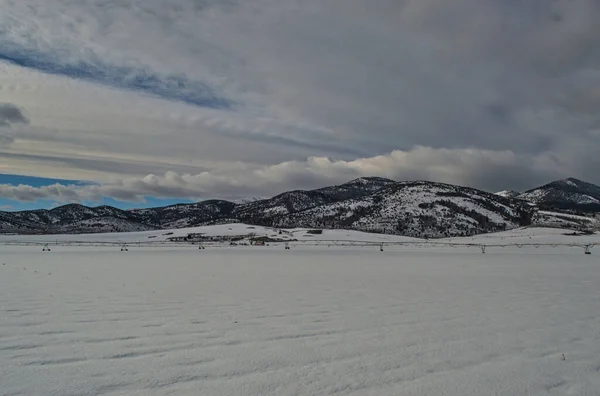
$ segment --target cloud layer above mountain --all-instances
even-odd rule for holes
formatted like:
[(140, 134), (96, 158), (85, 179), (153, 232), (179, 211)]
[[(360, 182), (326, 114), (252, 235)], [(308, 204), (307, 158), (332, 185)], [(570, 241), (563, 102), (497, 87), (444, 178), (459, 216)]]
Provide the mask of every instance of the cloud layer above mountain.
[(0, 135), (8, 139), (0, 147), (0, 167), (10, 173), (89, 180), (95, 184), (59, 190), (4, 186), (0, 194), (22, 200), (41, 195), (65, 200), (98, 194), (134, 201), (146, 195), (200, 198), (265, 195), (295, 188), (310, 188), (368, 175), (458, 183), (486, 189), (524, 189), (560, 177), (573, 176), (600, 184), (600, 111), (600, 3), (596, 0), (535, 0), (513, 1), (477, 0), (333, 0), (315, 1), (283, 0), (172, 0), (168, 6), (157, 0), (18, 0), (0, 0), (0, 104)]

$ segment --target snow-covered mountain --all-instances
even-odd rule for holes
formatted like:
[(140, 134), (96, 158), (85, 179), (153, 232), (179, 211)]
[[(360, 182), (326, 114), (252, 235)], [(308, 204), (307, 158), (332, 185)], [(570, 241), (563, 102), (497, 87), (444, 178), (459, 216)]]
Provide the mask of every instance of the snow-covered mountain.
[(504, 190), (494, 193), (497, 195), (506, 198), (514, 198), (518, 197), (521, 193), (513, 190)]
[(568, 178), (561, 180), (557, 180), (519, 195), (518, 198), (532, 202), (543, 208), (563, 209), (567, 209), (596, 212), (600, 210), (600, 187), (596, 185), (573, 178)]
[(475, 189), (432, 182), (397, 182), (381, 178), (360, 178), (341, 185), (306, 191), (297, 190), (284, 193), (271, 198), (241, 204), (220, 200), (212, 200), (191, 204), (182, 204), (146, 209), (124, 210), (106, 206), (92, 208), (76, 204), (66, 205), (55, 209), (18, 212), (0, 212), (0, 231), (7, 233), (58, 233), (121, 232), (179, 228), (240, 222), (247, 224), (287, 228), (299, 227), (340, 228), (419, 237), (437, 237), (467, 235), (502, 230), (530, 224), (533, 212), (530, 206), (522, 200), (507, 198)]
[(600, 217), (587, 215), (588, 216), (575, 215), (563, 212), (556, 212), (540, 210), (534, 217), (534, 224), (538, 227), (567, 228), (568, 229), (594, 231), (600, 230)]
[(219, 220), (227, 217), (237, 205), (231, 202), (222, 200), (209, 200), (191, 204), (179, 204), (161, 207), (131, 210), (126, 212), (129, 219), (159, 229), (180, 228), (198, 225), (213, 224)]
[(236, 199), (229, 201), (237, 204), (244, 204), (261, 200), (266, 199), (263, 197), (244, 197)]
[(233, 213), (234, 217), (248, 224), (273, 225), (283, 216), (289, 215), (325, 205), (338, 202), (343, 202), (350, 199), (356, 199), (373, 193), (388, 185), (396, 183), (388, 179), (373, 177), (363, 177), (340, 185), (327, 187), (309, 191), (303, 191), (299, 190), (287, 192), (276, 196), (270, 199), (258, 201), (236, 207)]
[(315, 191), (323, 194), (337, 200), (356, 198), (372, 193), (384, 187), (396, 183), (392, 180), (379, 177), (362, 177), (340, 185), (327, 187), (315, 190)]
[(154, 228), (148, 225), (139, 223), (135, 219), (131, 219), (127, 212), (110, 206), (101, 206), (93, 208), (78, 204), (69, 204), (48, 210), (37, 210), (17, 212), (3, 212), (4, 218), (9, 218), (9, 224), (1, 224), (0, 229), (5, 232), (36, 233), (70, 233), (93, 232), (123, 232), (149, 230)]
[(359, 197), (317, 206), (308, 210), (284, 215), (274, 219), (271, 225), (278, 227), (307, 227), (342, 228), (419, 237), (439, 237), (475, 234), (503, 230), (530, 224), (532, 210), (522, 201), (508, 199), (474, 189), (433, 182), (418, 181), (416, 182), (403, 182), (390, 184), (370, 194)]

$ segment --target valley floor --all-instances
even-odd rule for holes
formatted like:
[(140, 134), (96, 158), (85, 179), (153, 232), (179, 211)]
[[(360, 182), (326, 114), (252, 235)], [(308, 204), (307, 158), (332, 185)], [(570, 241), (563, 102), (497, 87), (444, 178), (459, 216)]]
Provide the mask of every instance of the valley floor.
[(0, 395), (9, 395), (307, 395), (600, 395), (600, 301), (597, 290), (600, 279), (598, 254), (586, 255), (576, 248), (493, 250), (484, 256), (478, 250), (461, 248), (391, 248), (381, 252), (372, 248), (296, 247), (288, 251), (274, 247), (217, 249), (137, 248), (124, 253), (115, 249), (59, 247), (48, 253), (33, 247), (2, 246), (0, 273)]
[[(76, 242), (91, 243), (110, 243), (151, 244), (157, 242), (164, 242), (174, 237), (182, 237), (191, 234), (200, 234), (211, 237), (246, 236), (252, 234), (257, 237), (268, 237), (298, 242), (297, 245), (313, 242), (324, 241), (360, 241), (374, 243), (422, 243), (424, 239), (386, 234), (370, 233), (350, 230), (336, 229), (324, 229), (321, 234), (309, 234), (310, 229), (299, 228), (293, 229), (284, 229), (280, 235), (279, 229), (259, 226), (253, 226), (239, 223), (210, 226), (206, 226), (165, 230), (118, 233), (23, 235), (0, 234), (0, 244), (15, 242), (19, 243), (32, 242), (30, 243), (68, 244)], [(573, 231), (568, 229), (532, 227), (525, 227), (502, 232), (484, 234), (468, 237), (460, 237), (437, 239), (430, 239), (429, 242), (447, 242), (465, 244), (479, 243), (484, 244), (539, 243), (584, 244), (600, 244), (600, 235), (569, 236)]]

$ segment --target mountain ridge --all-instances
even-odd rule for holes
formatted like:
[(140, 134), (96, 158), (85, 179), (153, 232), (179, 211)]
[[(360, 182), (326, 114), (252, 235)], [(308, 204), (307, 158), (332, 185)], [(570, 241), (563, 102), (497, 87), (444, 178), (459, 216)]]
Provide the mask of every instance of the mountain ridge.
[(181, 228), (193, 226), (243, 222), (249, 224), (285, 228), (292, 228), (301, 226), (320, 228), (342, 228), (410, 236), (435, 237), (470, 235), (507, 229), (530, 224), (533, 213), (531, 207), (519, 199), (507, 198), (472, 188), (426, 181), (410, 181), (400, 182), (378, 177), (363, 177), (338, 185), (309, 190), (296, 190), (284, 192), (271, 198), (241, 203), (219, 200), (210, 200), (188, 204), (179, 204), (152, 208), (123, 210), (109, 206), (88, 207), (80, 204), (70, 204), (47, 210), (33, 210), (17, 212), (0, 212), (0, 233), (47, 234), (68, 233), (118, 232)]
[(343, 228), (364, 231), (430, 238), (471, 235), (530, 225), (537, 218), (536, 209), (572, 212), (583, 210), (600, 211), (600, 187), (574, 178), (557, 180), (523, 193), (508, 190), (492, 193), (473, 188), (422, 180), (398, 182), (380, 177), (362, 177), (342, 184), (310, 190), (292, 190), (264, 199), (254, 199), (239, 203), (218, 199), (150, 208), (124, 210), (109, 206), (90, 207), (74, 203), (55, 208), (14, 212), (0, 212), (0, 233), (41, 234), (115, 232), (139, 231), (241, 222), (254, 225), (284, 228), (306, 227), (323, 228)]
[(571, 177), (565, 179), (557, 180), (527, 191), (517, 196), (517, 198), (529, 201), (536, 204), (542, 209), (557, 210), (568, 210), (584, 212), (600, 212), (600, 186)]

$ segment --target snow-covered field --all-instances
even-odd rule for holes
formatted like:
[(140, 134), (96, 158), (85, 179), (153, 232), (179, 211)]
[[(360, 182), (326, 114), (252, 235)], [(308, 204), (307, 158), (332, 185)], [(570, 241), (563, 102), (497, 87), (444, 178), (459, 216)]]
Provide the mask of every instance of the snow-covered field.
[[(99, 242), (104, 243), (145, 243), (164, 242), (170, 238), (199, 233), (209, 236), (236, 236), (253, 234), (258, 237), (265, 236), (287, 240), (296, 240), (300, 246), (302, 242), (323, 241), (361, 241), (375, 243), (393, 243), (398, 242), (409, 243), (426, 241), (418, 238), (364, 232), (348, 230), (323, 230), (323, 234), (317, 235), (309, 234), (305, 228), (285, 229), (283, 233), (279, 235), (279, 229), (241, 224), (224, 224), (226, 225), (207, 226), (166, 230), (161, 230), (121, 233), (115, 233), (47, 235), (0, 235), (0, 244), (14, 242), (25, 242), (58, 244), (79, 241), (85, 243)], [(479, 235), (471, 237), (460, 237), (428, 240), (432, 242), (446, 242), (466, 244), (476, 243), (491, 244), (522, 243), (590, 243), (595, 244), (600, 243), (600, 235), (582, 236), (568, 236), (564, 234), (572, 232), (568, 229), (532, 227), (534, 228), (520, 228), (509, 231)]]
[(253, 234), (258, 237), (267, 236), (284, 239), (304, 241), (323, 240), (355, 240), (377, 242), (400, 241), (414, 241), (414, 238), (390, 235), (375, 234), (349, 230), (324, 230), (322, 235), (312, 235), (307, 233), (308, 229), (288, 229), (283, 233), (279, 235), (279, 229), (241, 224), (224, 224), (226, 225), (206, 226), (176, 229), (121, 233), (87, 234), (55, 235), (0, 235), (0, 243), (14, 241), (56, 242), (75, 241), (89, 242), (93, 241), (102, 242), (116, 242), (129, 243), (148, 242), (148, 243), (165, 241), (169, 238), (187, 235), (191, 233), (201, 233), (207, 236), (232, 236)]
[[(473, 237), (457, 238), (449, 238), (437, 240), (439, 242), (476, 243), (491, 245), (528, 244), (581, 244), (600, 244), (600, 234), (574, 236), (565, 234), (573, 233), (573, 230), (556, 228), (535, 228), (521, 228), (503, 232), (477, 235)], [(547, 250), (546, 253), (552, 253)]]
[[(374, 247), (249, 247), (198, 250), (191, 248), (133, 248), (124, 253), (113, 247), (54, 247), (50, 253), (33, 246), (2, 246), (0, 273), (0, 395), (278, 395), (600, 395), (600, 251), (584, 256), (582, 249), (563, 247), (531, 249), (494, 248), (484, 255), (476, 249), (447, 248), (387, 247), (383, 253)], [(571, 237), (536, 228), (466, 239), (470, 240), (531, 240), (573, 241)], [(597, 241), (599, 236), (585, 237)]]

